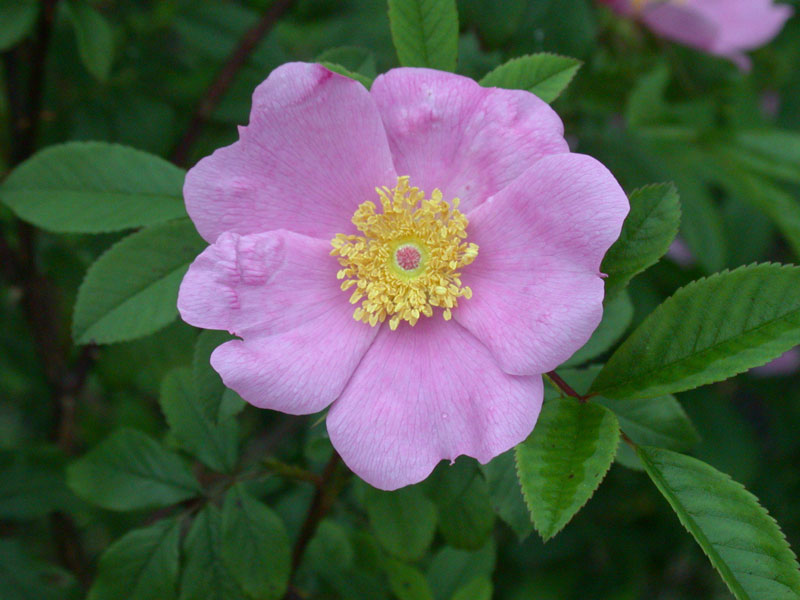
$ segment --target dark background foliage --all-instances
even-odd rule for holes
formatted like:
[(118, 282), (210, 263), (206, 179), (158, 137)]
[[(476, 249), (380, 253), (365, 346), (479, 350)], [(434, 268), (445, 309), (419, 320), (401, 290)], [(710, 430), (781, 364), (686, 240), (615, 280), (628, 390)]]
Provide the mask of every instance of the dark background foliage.
[[(198, 341), (198, 331), (178, 321), (142, 339), (103, 346), (75, 346), (69, 332), (77, 290), (89, 265), (124, 234), (55, 234), (21, 223), (9, 209), (0, 205), (2, 280), (0, 287), (0, 598), (83, 598), (94, 581), (93, 599), (113, 598), (114, 576), (98, 558), (110, 544), (132, 530), (157, 527), (160, 539), (181, 539), (179, 555), (158, 557), (159, 564), (180, 566), (180, 592), (129, 591), (140, 598), (247, 598), (247, 590), (215, 587), (228, 570), (259, 568), (256, 552), (268, 548), (275, 561), (297, 559), (290, 597), (339, 598), (482, 598), (491, 580), (496, 599), (686, 599), (731, 597), (720, 579), (643, 472), (616, 463), (591, 501), (561, 533), (544, 545), (525, 516), (503, 514), (506, 497), (495, 478), (501, 469), (481, 471), (466, 460), (397, 498), (388, 498), (351, 477), (333, 461), (323, 422), (240, 406), (228, 397), (229, 413), (242, 412), (220, 435), (229, 448), (190, 464), (204, 492), (139, 503), (135, 486), (124, 512), (92, 495), (91, 483), (108, 475), (81, 462), (115, 431), (126, 427), (159, 440), (157, 447), (192, 451), (170, 419), (166, 395), (177, 403), (192, 365), (216, 385), (205, 361), (212, 339)], [(682, 285), (710, 273), (759, 261), (796, 262), (800, 246), (800, 137), (774, 138), (771, 156), (756, 156), (742, 140), (742, 132), (757, 130), (793, 137), (800, 126), (800, 18), (792, 19), (774, 43), (754, 53), (754, 70), (747, 76), (727, 62), (661, 40), (585, 0), (459, 0), (459, 73), (478, 78), (510, 58), (546, 50), (585, 61), (570, 87), (555, 103), (573, 150), (596, 156), (613, 171), (627, 191), (652, 182), (675, 181), (683, 210), (681, 235), (693, 257), (687, 264), (667, 258), (630, 283), (634, 325)], [(277, 66), (290, 60), (327, 60), (369, 78), (397, 65), (385, 3), (373, 0), (101, 0), (93, 3), (41, 0), (38, 15), (4, 48), (0, 105), (0, 174), (8, 173), (37, 149), (77, 139), (116, 142), (156, 154), (185, 167), (236, 138), (236, 125), (247, 122), (252, 90)], [(800, 545), (800, 435), (800, 367), (783, 374), (750, 373), (678, 396), (702, 438), (690, 452), (744, 484), (777, 519), (793, 547)], [(210, 557), (206, 569), (190, 541), (201, 535), (217, 536), (230, 504), (256, 498), (281, 524), (241, 540), (242, 557)], [(312, 540), (308, 514), (326, 515)], [(84, 470), (72, 468), (68, 487), (65, 467), (77, 459)], [(12, 33), (0, 16), (0, 42)], [(20, 3), (0, 0), (0, 15)], [(323, 477), (327, 493), (314, 492)], [(89, 6), (90, 18), (75, 17)]]

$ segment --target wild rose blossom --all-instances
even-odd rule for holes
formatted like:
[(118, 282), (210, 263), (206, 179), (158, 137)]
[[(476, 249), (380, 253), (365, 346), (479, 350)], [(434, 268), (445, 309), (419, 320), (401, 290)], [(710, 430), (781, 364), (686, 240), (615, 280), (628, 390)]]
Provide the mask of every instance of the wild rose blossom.
[(793, 11), (789, 6), (775, 3), (771, 0), (600, 0), (622, 14), (636, 17), (658, 35), (712, 54), (728, 58), (744, 70), (750, 68), (750, 61), (745, 52), (763, 46), (778, 34)]
[(603, 255), (618, 236), (629, 206), (625, 195), (611, 174), (593, 158), (569, 152), (559, 117), (547, 104), (528, 92), (483, 88), (469, 78), (425, 69), (399, 68), (378, 77), (369, 92), (360, 84), (315, 64), (291, 63), (278, 68), (255, 90), (249, 126), (240, 128), (240, 141), (211, 154), (188, 172), (184, 189), (187, 209), (201, 235), (211, 244), (192, 264), (180, 288), (178, 304), (183, 319), (198, 327), (227, 330), (242, 339), (220, 345), (210, 359), (226, 384), (253, 405), (294, 414), (317, 413), (330, 405), (326, 424), (333, 445), (351, 469), (376, 488), (393, 489), (425, 479), (439, 461), (467, 454), (484, 463), (524, 440), (534, 427), (542, 402), (542, 374), (556, 367), (585, 343), (601, 319), (604, 287), (599, 268)]

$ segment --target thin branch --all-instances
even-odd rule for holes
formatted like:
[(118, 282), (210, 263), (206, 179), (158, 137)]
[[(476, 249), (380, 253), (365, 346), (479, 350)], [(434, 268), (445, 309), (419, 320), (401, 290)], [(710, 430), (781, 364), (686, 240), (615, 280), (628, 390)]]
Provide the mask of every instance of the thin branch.
[[(334, 450), (332, 455), (322, 473), (320, 482), (294, 547), (292, 557), (292, 567), (291, 572), (293, 577), (299, 567), (308, 544), (313, 537), (322, 519), (327, 515), (343, 487), (346, 480), (346, 474), (341, 474), (342, 459)], [(294, 597), (287, 594), (284, 600)]]
[[(12, 248), (0, 232), (0, 258), (3, 262), (3, 275), (22, 289), (22, 308), (31, 329), (38, 356), (42, 362), (56, 416), (56, 424), (50, 436), (67, 455), (74, 451), (75, 399), (84, 385), (89, 370), (94, 360), (94, 349), (86, 347), (72, 370), (68, 368), (68, 352), (61, 343), (60, 311), (52, 285), (38, 270), (36, 263), (36, 230), (28, 224), (19, 220), (17, 228), (17, 248)], [(42, 0), (35, 36), (31, 45), (12, 49), (3, 55), (10, 120), (11, 144), (9, 163), (13, 167), (28, 159), (35, 151), (41, 117), (48, 51), (58, 0)], [(85, 588), (91, 581), (88, 561), (80, 541), (78, 529), (70, 514), (55, 512), (49, 517), (57, 554), (63, 565), (73, 573)], [(21, 61), (30, 64), (27, 82), (27, 93), (23, 93), (19, 67)]]
[(569, 384), (558, 375), (554, 370), (546, 374), (550, 379), (561, 391), (567, 395), (575, 398), (584, 404), (589, 398), (589, 396), (584, 396), (575, 391)]
[(181, 139), (176, 145), (172, 155), (172, 161), (179, 166), (186, 166), (187, 161), (191, 150), (205, 125), (240, 71), (261, 40), (266, 36), (275, 24), (292, 5), (293, 0), (276, 0), (253, 27), (246, 32), (213, 81), (196, 107), (185, 133)]

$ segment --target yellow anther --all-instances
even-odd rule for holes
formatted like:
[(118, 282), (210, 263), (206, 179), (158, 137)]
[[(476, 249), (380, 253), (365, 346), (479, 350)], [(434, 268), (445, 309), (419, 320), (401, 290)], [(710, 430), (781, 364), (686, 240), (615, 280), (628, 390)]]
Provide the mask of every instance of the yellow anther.
[(465, 242), (467, 219), (458, 209), (460, 200), (444, 201), (440, 190), (434, 189), (429, 200), (418, 188), (410, 186), (408, 176), (399, 177), (394, 188), (377, 188), (382, 212), (376, 212), (376, 203), (369, 201), (362, 203), (355, 212), (352, 221), (362, 235), (337, 234), (331, 242), (332, 252), (343, 268), (337, 272), (337, 279), (345, 279), (340, 287), (344, 290), (356, 286), (349, 302), (356, 304), (361, 299), (361, 305), (355, 309), (353, 318), (373, 326), (389, 318), (389, 326), (394, 331), (403, 319), (413, 326), (422, 315), (429, 317), (433, 315), (433, 307), (442, 307), (444, 320), (452, 319), (451, 308), (458, 306), (458, 297), (471, 298), (471, 288), (462, 287), (459, 269), (473, 262), (478, 253), (478, 245)]

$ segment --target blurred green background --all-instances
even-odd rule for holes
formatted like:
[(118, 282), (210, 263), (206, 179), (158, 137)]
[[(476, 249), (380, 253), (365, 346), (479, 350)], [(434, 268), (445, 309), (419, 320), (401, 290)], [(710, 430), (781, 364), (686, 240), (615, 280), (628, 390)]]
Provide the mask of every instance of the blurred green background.
[[(609, 167), (627, 191), (652, 182), (675, 181), (684, 208), (681, 236), (689, 252), (689, 261), (666, 259), (630, 284), (635, 324), (680, 286), (706, 274), (756, 261), (798, 262), (800, 242), (800, 18), (792, 18), (776, 41), (754, 53), (754, 71), (745, 75), (728, 62), (657, 39), (636, 25), (586, 0), (460, 0), (459, 72), (477, 79), (509, 58), (546, 50), (585, 61), (569, 89), (552, 105), (562, 117), (572, 150), (593, 155)], [(75, 401), (75, 429), (68, 445), (56, 443), (58, 416), (50, 403), (46, 373), (25, 320), (18, 287), (4, 280), (0, 289), (0, 537), (0, 599), (25, 572), (31, 593), (10, 598), (81, 598), (96, 569), (98, 555), (118, 536), (153, 519), (149, 512), (116, 513), (94, 508), (71, 494), (64, 483), (63, 464), (90, 449), (117, 427), (129, 425), (161, 439), (167, 430), (157, 401), (162, 378), (173, 367), (191, 364), (197, 331), (179, 321), (149, 338), (93, 349), (97, 359)], [(268, 1), (102, 0), (91, 3), (103, 20), (91, 74), (64, 2), (58, 6), (47, 60), (38, 147), (71, 140), (115, 141), (170, 158), (175, 152), (203, 95), (243, 35), (271, 8)], [(616, 463), (594, 497), (559, 536), (544, 545), (534, 532), (523, 539), (498, 518), (492, 536), (479, 551), (456, 550), (438, 539), (417, 565), (426, 574), (437, 599), (445, 599), (476, 574), (490, 574), (497, 599), (684, 600), (731, 597), (701, 551), (644, 474)], [(779, 522), (793, 547), (800, 547), (800, 366), (783, 373), (751, 373), (678, 396), (702, 438), (692, 453), (747, 486)], [(184, 166), (237, 139), (236, 125), (247, 123), (252, 91), (274, 68), (287, 61), (329, 60), (369, 77), (396, 66), (385, 2), (374, 0), (299, 0), (292, 2), (250, 56), (189, 149)], [(384, 576), (370, 567), (374, 549), (362, 500), (366, 485), (350, 482), (308, 550), (296, 586), (314, 598), (392, 598)], [(246, 407), (240, 420), (243, 456), (267, 455), (320, 472), (330, 452), (323, 423)], [(89, 264), (120, 235), (59, 235), (40, 233), (35, 258), (43, 276), (52, 281), (61, 337), (53, 341), (73, 359), (81, 355), (68, 338), (75, 293)], [(9, 87), (30, 77), (32, 44), (24, 41), (6, 54), (0, 99), (0, 174), (10, 170), (14, 135), (9, 126)], [(300, 527), (313, 491), (309, 485), (271, 476), (258, 484), (258, 494), (283, 517), (291, 538)], [(56, 534), (63, 514), (68, 514), (85, 555), (83, 573), (70, 572)], [(0, 224), (13, 235), (13, 214), (0, 206)], [(22, 481), (30, 493), (23, 507), (17, 502)]]

